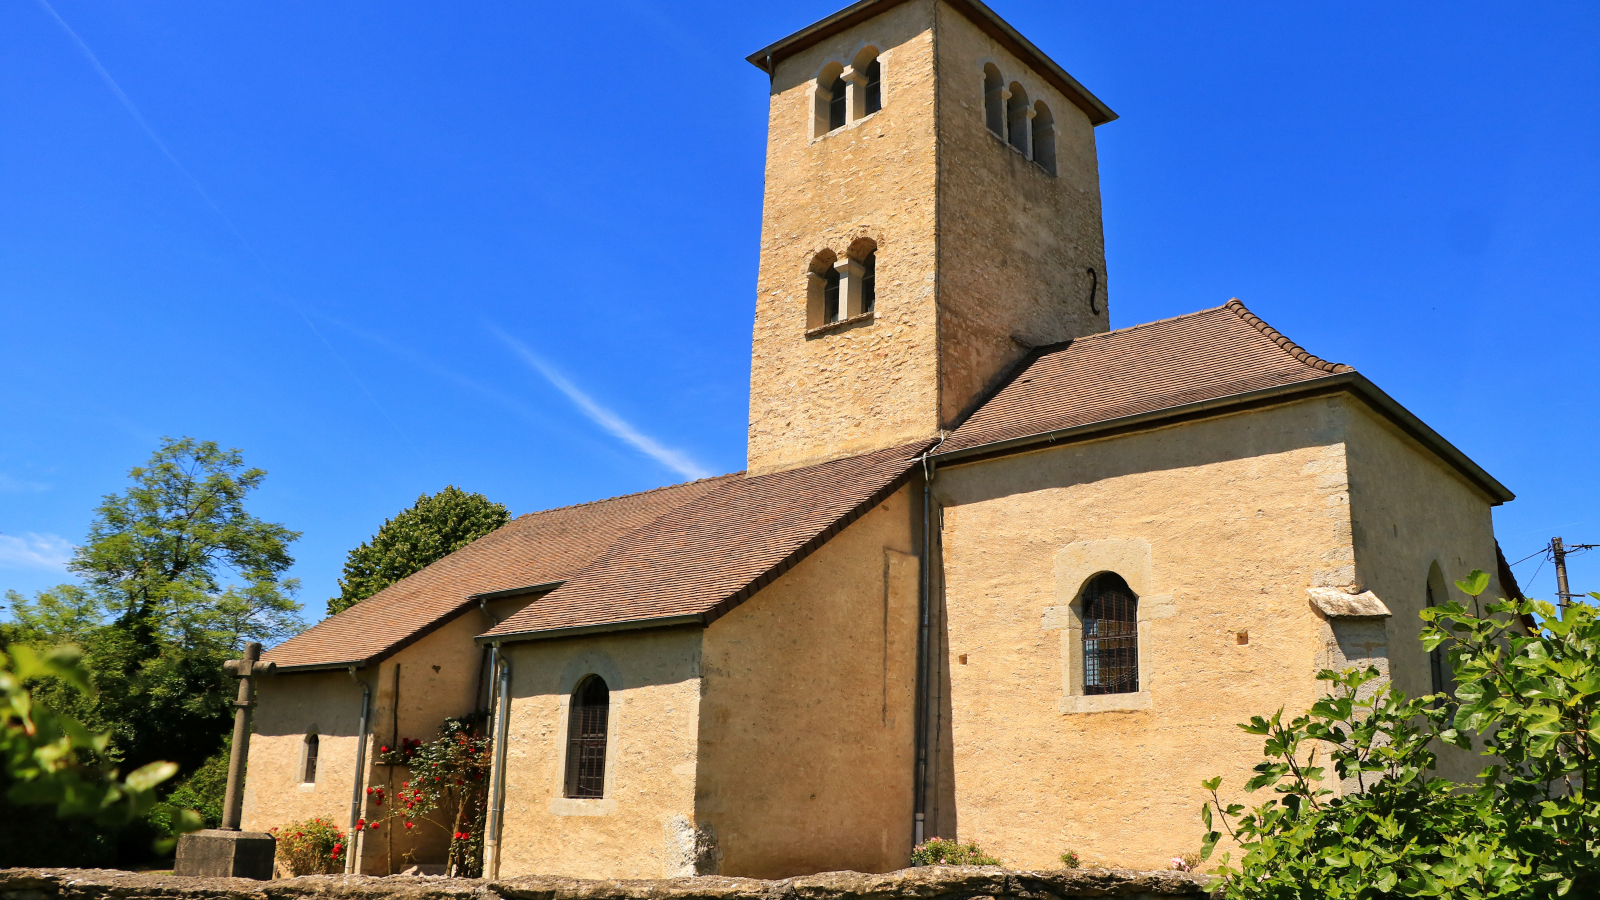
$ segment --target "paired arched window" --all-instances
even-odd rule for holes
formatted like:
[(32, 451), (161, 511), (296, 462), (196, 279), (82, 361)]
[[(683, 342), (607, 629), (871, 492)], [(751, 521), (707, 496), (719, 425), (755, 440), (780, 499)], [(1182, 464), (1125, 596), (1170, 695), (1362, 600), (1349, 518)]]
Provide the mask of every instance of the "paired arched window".
[(1016, 80), (1007, 86), (998, 67), (992, 62), (983, 66), (983, 102), (985, 125), (991, 132), (1053, 176), (1056, 172), (1055, 130), (1053, 116), (1043, 100), (1030, 104), (1026, 89)]
[(565, 795), (570, 798), (602, 798), (604, 794), (605, 769), (609, 712), (609, 690), (603, 679), (597, 675), (590, 675), (581, 681), (574, 691), (569, 710), (569, 721)]
[(869, 46), (859, 52), (847, 69), (841, 62), (830, 62), (819, 71), (816, 82), (813, 137), (820, 137), (879, 111), (883, 105), (882, 65), (877, 48)]
[(1138, 665), (1137, 598), (1121, 576), (1108, 572), (1094, 577), (1084, 588), (1081, 601), (1083, 691), (1084, 695), (1135, 693), (1139, 691)]
[(312, 783), (316, 781), (319, 750), (319, 736), (313, 732), (307, 734), (304, 740), (305, 746), (302, 783)]
[(830, 250), (823, 250), (814, 256), (808, 268), (807, 314), (805, 327), (809, 330), (874, 313), (876, 305), (876, 244), (871, 238), (861, 238), (852, 243), (842, 258)]

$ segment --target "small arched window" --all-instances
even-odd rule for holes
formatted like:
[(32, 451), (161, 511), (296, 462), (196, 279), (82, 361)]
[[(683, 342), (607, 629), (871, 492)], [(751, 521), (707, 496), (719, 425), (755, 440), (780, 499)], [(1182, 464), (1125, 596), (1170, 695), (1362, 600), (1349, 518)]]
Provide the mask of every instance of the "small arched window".
[(842, 127), (846, 124), (847, 102), (847, 86), (842, 77), (835, 77), (829, 86), (830, 98), (828, 113), (828, 126), (829, 132)]
[(1029, 128), (1029, 102), (1026, 92), (1019, 83), (1013, 82), (1009, 88), (1011, 96), (1007, 101), (1007, 127), (1010, 144), (1025, 155), (1031, 151)]
[(836, 268), (830, 266), (822, 275), (823, 283), (822, 306), (822, 323), (826, 324), (840, 321), (840, 289), (841, 277)]
[(1137, 598), (1122, 577), (1110, 572), (1095, 576), (1084, 589), (1081, 603), (1084, 695), (1139, 692), (1138, 669)]
[(1056, 175), (1055, 138), (1052, 113), (1043, 101), (1035, 103), (1035, 114), (1032, 124), (1032, 157), (1035, 163), (1052, 175)]
[(823, 67), (816, 78), (814, 113), (813, 137), (821, 137), (833, 129), (842, 126), (845, 106), (845, 86), (842, 78), (843, 66), (837, 62), (832, 62)]
[(881, 62), (875, 58), (865, 69), (864, 74), (865, 80), (864, 89), (865, 93), (864, 108), (865, 114), (870, 115), (879, 111), (882, 107)]
[(570, 798), (602, 798), (604, 794), (605, 768), (609, 711), (609, 691), (603, 679), (596, 675), (590, 675), (580, 682), (573, 694), (569, 711), (569, 728), (566, 773), (566, 796)]
[(305, 738), (305, 755), (302, 783), (312, 783), (316, 781), (319, 750), (319, 736), (315, 733), (308, 733)]
[(998, 69), (992, 62), (984, 66), (984, 101), (985, 119), (988, 129), (1003, 140), (1005, 139), (1005, 115), (1003, 79)]
[(861, 279), (861, 310), (862, 314), (874, 313), (875, 309), (875, 261), (876, 255), (875, 250), (866, 254), (862, 260), (863, 272)]

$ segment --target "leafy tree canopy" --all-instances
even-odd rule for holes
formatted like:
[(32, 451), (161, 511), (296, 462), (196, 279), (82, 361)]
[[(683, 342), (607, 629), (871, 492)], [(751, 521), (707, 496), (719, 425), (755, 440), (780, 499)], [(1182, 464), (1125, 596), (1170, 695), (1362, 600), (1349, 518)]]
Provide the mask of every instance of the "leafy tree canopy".
[(414, 505), (384, 523), (373, 538), (350, 552), (340, 582), (341, 594), (328, 601), (328, 615), (334, 615), (377, 593), (384, 588), (506, 524), (510, 519), (508, 508), (479, 494), (448, 486), (434, 495), (422, 494)]

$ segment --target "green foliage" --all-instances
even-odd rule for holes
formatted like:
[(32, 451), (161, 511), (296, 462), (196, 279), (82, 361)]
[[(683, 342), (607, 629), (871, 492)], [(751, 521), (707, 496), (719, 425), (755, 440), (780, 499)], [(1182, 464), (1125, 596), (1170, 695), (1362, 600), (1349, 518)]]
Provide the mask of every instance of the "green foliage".
[[(1306, 714), (1285, 722), (1281, 712), (1240, 727), (1265, 738), (1264, 755), (1245, 791), (1272, 790), (1274, 797), (1252, 808), (1222, 802), (1219, 777), (1203, 783), (1213, 798), (1200, 811), (1208, 832), (1202, 854), (1208, 858), (1225, 830), (1245, 851), (1237, 869), (1221, 864), (1227, 898), (1372, 898), (1405, 897), (1519, 898), (1595, 896), (1600, 890), (1600, 770), (1600, 621), (1593, 606), (1576, 603), (1562, 611), (1537, 601), (1480, 605), (1489, 577), (1477, 570), (1456, 586), (1474, 599), (1471, 611), (1453, 601), (1424, 611), (1423, 646), (1430, 650), (1448, 641), (1448, 655), (1458, 686), (1456, 694), (1410, 699), (1388, 685), (1376, 686), (1377, 670), (1318, 673), (1333, 689)], [(1472, 735), (1481, 735), (1481, 752), (1491, 762), (1473, 786), (1460, 785), (1432, 775), (1440, 743), (1473, 750)], [(1538, 633), (1524, 636), (1514, 623), (1526, 614), (1543, 620)], [(1350, 789), (1337, 796), (1327, 786), (1330, 769)]]
[(430, 743), (406, 738), (399, 748), (381, 747), (376, 764), (406, 766), (410, 774), (385, 810), (386, 797), (384, 788), (368, 788), (368, 814), (373, 829), (379, 819), (410, 833), (419, 825), (438, 828), (451, 834), (446, 874), (463, 877), (481, 877), (490, 759), (490, 741), (476, 730), (481, 718), (447, 720), (441, 727), (439, 737)]
[(974, 841), (963, 844), (958, 841), (934, 837), (913, 848), (911, 856), (912, 866), (995, 866), (1002, 865), (1001, 860), (987, 854)]
[(203, 763), (200, 767), (178, 783), (166, 796), (164, 802), (150, 811), (146, 818), (162, 837), (173, 838), (183, 830), (187, 811), (193, 811), (204, 828), (217, 828), (221, 823), (231, 745), (231, 734), (225, 740), (222, 748)]
[(270, 830), (277, 842), (277, 861), (294, 875), (338, 874), (342, 872), (347, 844), (346, 836), (330, 820), (315, 818)]
[[(29, 684), (34, 699), (110, 740), (93, 752), (107, 764), (134, 771), (158, 761), (175, 762), (187, 785), (201, 789), (193, 774), (218, 752), (231, 725), (234, 682), (220, 667), (250, 639), (272, 644), (300, 630), (295, 580), (284, 577), (292, 561), (287, 548), (298, 534), (250, 515), (243, 503), (261, 485), (265, 472), (245, 468), (239, 451), (185, 438), (164, 440), (147, 465), (131, 469), (128, 490), (102, 498), (85, 544), (76, 551), (71, 567), (86, 580), (84, 585), (63, 585), (27, 599), (12, 591), (5, 596), (13, 621), (0, 624), (0, 647), (44, 649), (69, 641), (83, 648), (82, 662), (97, 689), (89, 694), (57, 676), (40, 676)], [(187, 816), (178, 810), (154, 807), (140, 820), (120, 825), (104, 824), (97, 841), (51, 836), (51, 826), (42, 826), (23, 864), (65, 859), (58, 850), (62, 843), (94, 844), (113, 858), (93, 857), (100, 865), (147, 860), (152, 839), (171, 835)], [(10, 801), (0, 797), (0, 823), (13, 817)]]
[(156, 787), (177, 772), (175, 763), (155, 761), (124, 775), (105, 761), (110, 734), (92, 731), (74, 718), (59, 713), (34, 698), (26, 683), (47, 677), (82, 695), (94, 693), (79, 650), (68, 645), (42, 653), (22, 644), (0, 651), (0, 751), (8, 781), (7, 798), (18, 804), (54, 807), (57, 816), (87, 818), (104, 825), (124, 825), (145, 814), (156, 802)]
[(1080, 856), (1073, 850), (1070, 849), (1063, 852), (1059, 858), (1064, 868), (1074, 869), (1082, 867), (1082, 862)]
[(506, 524), (510, 520), (509, 510), (481, 495), (448, 486), (433, 496), (424, 494), (410, 507), (384, 523), (373, 538), (350, 552), (340, 581), (341, 595), (328, 601), (328, 615), (334, 615)]

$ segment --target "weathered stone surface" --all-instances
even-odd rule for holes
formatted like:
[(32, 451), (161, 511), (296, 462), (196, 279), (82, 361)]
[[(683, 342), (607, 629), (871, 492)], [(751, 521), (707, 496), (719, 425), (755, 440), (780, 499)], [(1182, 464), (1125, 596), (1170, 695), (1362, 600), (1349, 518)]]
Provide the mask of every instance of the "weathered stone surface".
[(188, 877), (227, 877), (269, 880), (272, 876), (277, 843), (271, 834), (217, 829), (205, 829), (197, 832), (182, 835), (177, 842), (175, 874)]
[(1181, 897), (1200, 898), (1209, 895), (1209, 879), (1187, 873), (1092, 869), (1049, 871), (1011, 871), (995, 867), (926, 867), (881, 874), (835, 872), (778, 880), (710, 876), (649, 880), (590, 880), (551, 876), (527, 876), (493, 882), (421, 876), (307, 876), (264, 882), (240, 878), (200, 878), (109, 870), (41, 869), (0, 869), (0, 900), (325, 900), (599, 900), (902, 900), (1062, 900), (1075, 897), (1118, 897), (1134, 900)]

